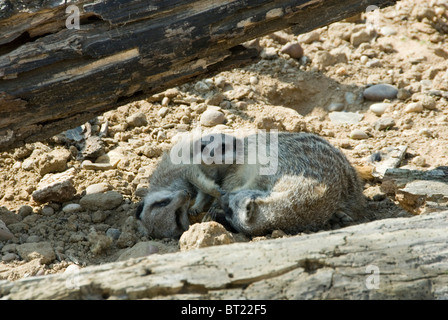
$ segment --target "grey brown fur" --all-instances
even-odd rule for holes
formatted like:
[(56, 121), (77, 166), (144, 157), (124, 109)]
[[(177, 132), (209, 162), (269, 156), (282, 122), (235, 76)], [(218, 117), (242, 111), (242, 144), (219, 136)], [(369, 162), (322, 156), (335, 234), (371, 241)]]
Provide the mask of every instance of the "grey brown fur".
[[(319, 136), (305, 133), (278, 133), (277, 171), (273, 174), (265, 175), (260, 174), (261, 163), (249, 164), (246, 158), (243, 164), (181, 165), (174, 165), (166, 153), (151, 177), (150, 191), (140, 206), (138, 215), (147, 229), (150, 236), (178, 238), (189, 226), (188, 213), (193, 214), (200, 212), (211, 199), (210, 195), (219, 199), (221, 187), (225, 194), (219, 201), (215, 201), (213, 208), (221, 207), (217, 211), (225, 214), (211, 215), (220, 222), (225, 221), (230, 228), (250, 236), (264, 235), (275, 229), (280, 229), (288, 233), (296, 233), (301, 231), (318, 229), (330, 220), (335, 213), (357, 220), (364, 214), (364, 198), (361, 185), (356, 172), (342, 153)], [(238, 140), (234, 138), (233, 143), (243, 144), (247, 158), (248, 137)], [(189, 209), (190, 197), (196, 197), (194, 205)], [(235, 154), (237, 150), (231, 149)]]
[[(336, 213), (345, 215), (355, 220), (362, 217), (364, 210), (364, 198), (361, 185), (357, 173), (342, 153), (322, 138), (314, 134), (302, 133), (278, 133), (278, 171), (272, 175), (258, 175), (260, 164), (248, 164), (234, 165), (229, 168), (223, 182), (222, 187), (227, 194), (221, 199), (221, 205), (225, 212), (225, 218), (234, 229), (247, 235), (254, 236), (264, 235), (276, 229), (280, 229), (288, 233), (295, 233), (305, 230), (316, 229), (324, 225)], [(247, 146), (247, 137), (243, 143)]]
[[(198, 213), (203, 212), (205, 207), (215, 198), (220, 198), (220, 189), (218, 184), (222, 181), (224, 173), (227, 168), (225, 165), (219, 166), (205, 166), (201, 164), (193, 164), (193, 143), (203, 143), (203, 139), (195, 140), (181, 141), (178, 146), (185, 143), (190, 144), (190, 163), (185, 163), (176, 164), (171, 161), (170, 153), (164, 153), (158, 165), (154, 171), (150, 179), (150, 187), (147, 194), (137, 209), (137, 217), (143, 224), (147, 230), (149, 236), (155, 238), (178, 238), (189, 226), (189, 214), (194, 215)], [(198, 150), (202, 151), (205, 147), (201, 144)], [(195, 203), (190, 207), (192, 197)]]

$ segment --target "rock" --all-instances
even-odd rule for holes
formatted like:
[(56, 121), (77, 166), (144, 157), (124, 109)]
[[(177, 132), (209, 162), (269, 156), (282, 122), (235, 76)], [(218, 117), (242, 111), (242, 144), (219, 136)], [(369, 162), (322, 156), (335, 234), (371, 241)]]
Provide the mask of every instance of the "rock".
[(394, 28), (386, 26), (382, 27), (381, 26), (379, 33), (384, 36), (389, 36), (397, 34), (397, 32)]
[(109, 228), (108, 230), (107, 228), (106, 235), (114, 240), (116, 240), (120, 237), (121, 233), (122, 232), (118, 229), (113, 228)]
[(249, 80), (252, 85), (255, 85), (259, 83), (259, 81), (258, 77), (254, 76), (251, 76)]
[(34, 259), (39, 259), (40, 264), (50, 264), (56, 257), (54, 250), (50, 242), (39, 242), (35, 243), (27, 243), (16, 246), (17, 252), (21, 258), (27, 261), (30, 261)]
[(374, 59), (367, 61), (365, 65), (369, 68), (382, 67), (382, 64), (381, 60), (377, 59)]
[(126, 118), (126, 123), (131, 126), (136, 127), (144, 126), (148, 124), (145, 113), (140, 112), (133, 114)]
[(448, 202), (448, 171), (437, 169), (426, 171), (402, 169), (390, 169), (386, 171), (381, 188), (388, 194), (395, 194), (395, 198), (404, 209), (414, 214), (420, 214), (446, 210), (446, 206)]
[(327, 110), (331, 112), (338, 111), (342, 111), (344, 108), (345, 107), (343, 103), (331, 103), (327, 108)]
[(57, 202), (63, 202), (68, 201), (72, 199), (76, 193), (76, 190), (73, 185), (73, 180), (75, 172), (75, 168), (71, 168), (66, 171), (61, 173), (55, 174), (46, 174), (41, 180), (38, 185), (36, 190), (32, 194), (32, 199), (38, 203), (44, 203), (52, 201)]
[(370, 41), (373, 37), (373, 35), (371, 33), (366, 30), (361, 30), (350, 35), (350, 42), (353, 46), (357, 47), (358, 46), (362, 43), (366, 42), (370, 42)]
[(5, 262), (10, 262), (14, 260), (18, 260), (19, 258), (19, 256), (14, 253), (8, 253), (2, 256), (2, 261)]
[(406, 100), (412, 96), (411, 92), (409, 90), (402, 88), (400, 89), (399, 89), (397, 94), (397, 98), (401, 100)]
[(210, 89), (210, 88), (208, 84), (202, 81), (198, 81), (194, 86), (194, 89), (200, 93), (207, 93)]
[(202, 113), (200, 120), (201, 125), (203, 125), (207, 127), (211, 127), (220, 124), (222, 124), (226, 121), (225, 116), (222, 112), (214, 110), (208, 109)]
[(424, 157), (420, 156), (417, 156), (413, 158), (412, 161), (413, 164), (420, 167), (424, 167), (426, 165), (426, 161)]
[(212, 221), (210, 222), (198, 223), (191, 225), (187, 231), (183, 233), (179, 241), (180, 250), (183, 251), (200, 248), (219, 245), (233, 243), (234, 241), (233, 235), (229, 232), (220, 224), (216, 222)]
[(266, 47), (265, 49), (264, 47), (260, 54), (260, 57), (263, 59), (269, 60), (273, 60), (278, 58), (277, 52), (276, 52), (275, 48), (271, 47)]
[(376, 103), (374, 104), (373, 104), (369, 107), (370, 111), (371, 111), (377, 115), (377, 116), (381, 116), (386, 110), (392, 106), (392, 104), (388, 103)]
[(418, 113), (423, 111), (423, 105), (419, 102), (414, 102), (416, 103), (411, 103), (406, 106), (404, 110), (404, 112), (409, 113)]
[(303, 49), (298, 42), (292, 43), (290, 42), (283, 46), (281, 50), (279, 51), (282, 53), (288, 54), (291, 58), (298, 59), (302, 57), (303, 55)]
[(159, 117), (160, 116), (162, 118), (164, 118), (167, 114), (169, 112), (169, 108), (165, 107), (161, 107), (157, 113)]
[(26, 240), (27, 243), (36, 243), (41, 241), (40, 237), (36, 235), (33, 235), (29, 236)]
[(46, 216), (50, 216), (54, 214), (54, 210), (51, 206), (45, 205), (47, 206), (42, 207), (41, 212), (42, 215)]
[(377, 130), (386, 130), (392, 128), (394, 125), (395, 127), (395, 121), (393, 118), (385, 117), (386, 118), (381, 118), (376, 121), (374, 125), (374, 128)]
[(87, 159), (90, 158), (95, 158), (99, 157), (103, 152), (104, 154), (104, 144), (101, 138), (96, 136), (90, 136), (85, 140), (84, 145), (81, 151), (83, 157)]
[(84, 160), (81, 165), (81, 167), (87, 170), (109, 170), (114, 168), (114, 166), (110, 163), (93, 163), (92, 161), (88, 160)]
[(63, 212), (68, 213), (73, 213), (81, 211), (82, 209), (81, 205), (74, 203), (70, 204), (68, 204), (63, 207), (62, 210)]
[(136, 244), (131, 248), (127, 249), (118, 257), (117, 261), (124, 261), (130, 259), (136, 258), (143, 257), (153, 254), (158, 253), (161, 251), (167, 251), (166, 246), (161, 243), (153, 241), (148, 241), (144, 242), (140, 242)]
[(337, 124), (354, 124), (358, 123), (363, 119), (363, 115), (358, 113), (348, 112), (332, 112), (328, 115), (332, 123)]
[(359, 129), (354, 129), (356, 130), (351, 131), (350, 136), (351, 139), (358, 140), (367, 139), (369, 136), (364, 131)]
[(95, 231), (91, 231), (88, 235), (88, 240), (90, 243), (90, 250), (94, 255), (98, 255), (109, 249), (112, 244), (112, 239), (109, 237), (103, 234), (99, 233)]
[(423, 128), (419, 130), (419, 135), (421, 135), (429, 138), (433, 137), (433, 131), (428, 128)]
[[(339, 229), (257, 242), (235, 244), (163, 255), (158, 255), (126, 262), (115, 262), (83, 268), (78, 275), (79, 286), (67, 286), (67, 277), (56, 275), (2, 282), (2, 298), (6, 300), (18, 300), (51, 299), (55, 300), (104, 298), (115, 299), (205, 299), (228, 300), (244, 299), (261, 300), (314, 299), (361, 300), (413, 300), (417, 299), (442, 300), (448, 297), (447, 289), (446, 264), (448, 257), (446, 237), (448, 230), (447, 211), (425, 215), (395, 219), (383, 219)], [(179, 314), (179, 308), (166, 313)]]
[(384, 101), (382, 100), (387, 99), (391, 100), (396, 98), (398, 93), (398, 89), (391, 85), (387, 84), (378, 84), (370, 87), (364, 90), (363, 94), (365, 99), (372, 101)]
[(382, 178), (387, 170), (398, 167), (401, 163), (405, 155), (408, 146), (399, 146), (397, 147), (387, 147), (373, 154), (367, 159), (374, 167), (374, 172), (372, 173), (374, 177)]
[(309, 44), (315, 41), (319, 41), (320, 37), (320, 35), (318, 31), (317, 30), (313, 30), (313, 31), (299, 35), (297, 39), (298, 39), (299, 43)]
[(56, 149), (48, 153), (47, 150), (35, 149), (29, 158), (22, 162), (22, 168), (25, 170), (29, 170), (34, 169), (39, 175), (43, 176), (48, 173), (56, 172), (60, 172), (66, 170), (67, 165), (66, 164), (71, 155), (70, 151), (65, 149)]
[(33, 214), (33, 209), (32, 207), (27, 205), (24, 205), (20, 207), (18, 213), (20, 217), (24, 218), (32, 214)]
[(345, 53), (344, 52), (336, 51), (332, 50), (331, 52), (323, 51), (318, 51), (315, 55), (314, 60), (313, 58), (313, 63), (320, 68), (325, 68), (325, 67), (334, 65), (338, 63), (346, 63), (347, 61), (347, 57)]
[(88, 194), (103, 193), (110, 190), (111, 186), (109, 184), (105, 183), (96, 183), (98, 184), (89, 185), (86, 189), (85, 191), (87, 195)]
[(217, 76), (219, 77), (216, 77), (214, 81), (216, 86), (219, 88), (223, 88), (226, 84), (227, 83), (226, 79), (222, 76)]
[(7, 227), (5, 223), (1, 220), (0, 221), (0, 241), (5, 241), (13, 238), (14, 236)]
[(109, 192), (101, 193), (89, 194), (82, 197), (80, 201), (80, 205), (85, 209), (94, 211), (99, 210), (108, 210), (113, 209), (119, 206), (123, 202), (123, 197), (121, 193), (114, 191), (107, 191)]
[(433, 97), (426, 95), (423, 95), (419, 96), (419, 101), (425, 109), (431, 110), (435, 110), (436, 108), (436, 101)]

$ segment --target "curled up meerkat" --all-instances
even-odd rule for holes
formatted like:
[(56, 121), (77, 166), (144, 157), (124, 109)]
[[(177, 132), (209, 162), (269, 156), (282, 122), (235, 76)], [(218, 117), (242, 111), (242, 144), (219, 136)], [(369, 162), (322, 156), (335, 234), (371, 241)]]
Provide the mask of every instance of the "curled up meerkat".
[[(229, 225), (238, 232), (251, 236), (265, 235), (277, 229), (293, 234), (306, 230), (316, 230), (325, 224), (336, 214), (355, 220), (360, 219), (364, 213), (364, 198), (358, 174), (341, 151), (319, 136), (307, 133), (281, 133), (267, 134), (263, 137), (258, 134), (247, 137), (239, 144), (245, 147), (239, 151), (239, 162), (227, 168), (221, 187), (225, 193), (221, 198), (219, 203), (222, 210), (212, 210), (211, 214), (212, 218), (222, 220), (222, 214)], [(261, 148), (265, 149), (266, 155), (251, 162), (249, 158)], [(257, 149), (251, 148), (251, 141), (255, 143)], [(268, 170), (267, 174), (262, 174), (263, 169)], [(268, 153), (269, 161), (265, 160)]]
[[(222, 180), (228, 165), (210, 166), (202, 164), (224, 157), (226, 150), (222, 150), (221, 139), (234, 139), (233, 137), (221, 134), (211, 134), (196, 139), (189, 137), (174, 145), (170, 152), (164, 153), (150, 179), (150, 186), (147, 194), (137, 208), (136, 217), (142, 222), (150, 237), (157, 238), (179, 238), (181, 234), (189, 228), (189, 215), (195, 215), (204, 211), (205, 207), (210, 204), (213, 199), (219, 199), (222, 193), (219, 184)], [(228, 150), (231, 155), (234, 150)], [(193, 198), (195, 203), (190, 205)], [(215, 155), (213, 151), (219, 151)], [(218, 137), (217, 142), (213, 140)]]

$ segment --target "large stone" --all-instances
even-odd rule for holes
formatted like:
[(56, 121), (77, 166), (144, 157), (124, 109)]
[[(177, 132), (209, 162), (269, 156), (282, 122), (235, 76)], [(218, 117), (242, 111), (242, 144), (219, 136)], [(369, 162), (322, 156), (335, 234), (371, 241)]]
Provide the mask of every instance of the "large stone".
[(44, 203), (52, 201), (57, 202), (63, 202), (68, 201), (72, 199), (76, 193), (76, 190), (73, 185), (73, 180), (75, 172), (75, 168), (71, 168), (64, 172), (56, 174), (49, 174), (45, 175), (39, 183), (36, 190), (32, 194), (32, 199), (38, 203)]
[(218, 245), (234, 243), (233, 235), (229, 232), (220, 224), (216, 222), (212, 221), (210, 222), (198, 223), (191, 225), (187, 231), (183, 233), (179, 241), (179, 245), (181, 250), (182, 251), (201, 248)]
[(291, 58), (298, 59), (302, 57), (303, 55), (303, 49), (300, 45), (300, 44), (296, 42), (294, 43), (288, 43), (285, 45), (284, 45), (280, 51), (282, 53), (288, 54)]
[(382, 100), (387, 99), (391, 100), (397, 98), (398, 90), (397, 88), (391, 85), (387, 84), (378, 84), (370, 87), (364, 90), (363, 94), (365, 99), (372, 101), (384, 101)]
[(41, 264), (48, 264), (52, 262), (56, 257), (54, 250), (50, 242), (37, 242), (35, 243), (27, 243), (19, 245), (16, 248), (19, 255), (23, 260), (29, 261), (35, 259), (39, 259)]
[(122, 203), (123, 199), (122, 194), (116, 191), (109, 191), (104, 193), (97, 193), (85, 195), (80, 201), (80, 205), (85, 209), (94, 211), (99, 210), (108, 210), (113, 209), (117, 207)]

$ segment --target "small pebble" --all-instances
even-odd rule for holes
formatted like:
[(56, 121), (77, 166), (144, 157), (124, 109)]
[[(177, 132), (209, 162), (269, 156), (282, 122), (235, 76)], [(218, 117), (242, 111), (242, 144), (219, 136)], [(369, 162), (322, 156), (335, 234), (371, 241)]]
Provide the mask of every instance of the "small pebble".
[(65, 274), (69, 273), (73, 273), (78, 272), (81, 268), (81, 267), (75, 264), (72, 264), (68, 266), (64, 272)]
[(170, 98), (166, 97), (165, 96), (162, 100), (162, 106), (167, 106), (169, 104), (170, 100)]
[(364, 55), (360, 57), (360, 61), (362, 64), (366, 64), (369, 60), (370, 59), (366, 56)]
[(208, 109), (201, 116), (200, 121), (201, 125), (203, 125), (207, 127), (211, 127), (220, 124), (224, 123), (225, 119), (225, 115), (221, 112), (216, 110)]
[(250, 78), (250, 82), (253, 86), (254, 85), (258, 84), (259, 81), (257, 77), (255, 76), (251, 76)]
[(302, 57), (303, 55), (303, 50), (299, 43), (295, 42), (296, 43), (288, 43), (282, 47), (281, 51), (279, 52), (283, 53), (288, 54), (291, 58), (298, 59)]
[(378, 84), (370, 87), (364, 90), (363, 94), (365, 99), (372, 101), (382, 101), (385, 99), (389, 99), (391, 100), (396, 98), (398, 93), (398, 89), (391, 85), (387, 84)]
[(380, 116), (392, 105), (389, 103), (376, 103), (374, 104), (373, 104), (369, 107), (370, 111), (371, 111), (377, 115)]
[(200, 93), (205, 93), (209, 91), (210, 89), (208, 85), (204, 82), (202, 81), (198, 81), (195, 85), (194, 87), (196, 91), (198, 91)]
[(6, 254), (2, 256), (2, 261), (5, 262), (10, 262), (14, 260), (18, 260), (19, 258), (19, 256), (17, 254), (13, 253), (6, 253)]
[(217, 76), (219, 77), (215, 78), (215, 82), (214, 80), (216, 86), (220, 88), (223, 88), (226, 84), (226, 79), (222, 76)]
[(136, 127), (144, 126), (148, 124), (146, 117), (147, 116), (143, 113), (139, 112), (140, 113), (136, 113), (126, 118), (126, 122), (130, 125)]
[(428, 128), (424, 128), (420, 130), (419, 131), (419, 135), (421, 135), (427, 137), (431, 137), (433, 136), (433, 132), (429, 129)]
[(36, 235), (33, 235), (29, 236), (26, 240), (27, 243), (35, 243), (41, 241), (40, 237)]
[(113, 228), (109, 228), (106, 232), (106, 235), (115, 240), (116, 240), (120, 237), (121, 233), (122, 232), (118, 229)]
[(342, 103), (331, 103), (327, 108), (327, 110), (331, 112), (336, 111), (342, 111), (344, 108), (344, 104)]
[(426, 165), (426, 161), (424, 157), (420, 156), (416, 156), (416, 157), (412, 159), (412, 163), (417, 166), (422, 167), (424, 167)]
[(165, 107), (161, 107), (157, 113), (159, 117), (160, 116), (162, 118), (164, 118), (169, 111), (169, 108)]
[(62, 211), (66, 213), (74, 213), (80, 211), (81, 211), (82, 208), (81, 205), (73, 203), (72, 204), (68, 204), (63, 207)]
[(368, 137), (368, 136), (364, 131), (359, 129), (354, 129), (350, 134), (350, 138), (356, 140), (360, 140), (369, 138)]
[(41, 214), (45, 216), (50, 216), (54, 214), (54, 209), (52, 207), (48, 206), (44, 206), (41, 210)]
[(106, 183), (96, 183), (98, 184), (93, 184), (88, 186), (85, 191), (86, 191), (86, 194), (102, 193), (108, 191), (109, 189), (109, 185)]
[(422, 112), (423, 110), (423, 105), (419, 102), (414, 102), (416, 103), (411, 103), (406, 106), (404, 110), (407, 113), (415, 113)]
[(385, 118), (381, 118), (375, 122), (374, 127), (377, 130), (386, 130), (395, 126), (395, 120), (392, 118), (387, 117)]
[(386, 26), (380, 29), (380, 34), (384, 36), (389, 36), (397, 34), (397, 32), (394, 28)]

